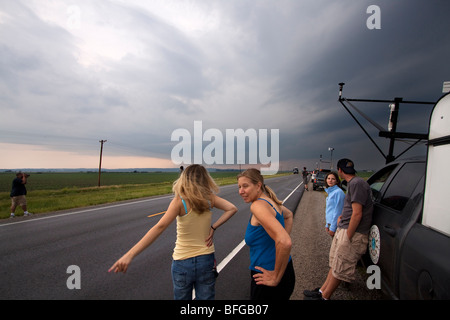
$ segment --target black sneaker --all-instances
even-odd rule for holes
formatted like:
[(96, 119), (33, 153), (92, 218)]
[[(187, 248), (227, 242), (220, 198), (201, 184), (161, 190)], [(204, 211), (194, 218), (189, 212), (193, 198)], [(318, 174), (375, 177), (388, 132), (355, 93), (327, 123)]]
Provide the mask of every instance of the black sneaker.
[(318, 300), (320, 301), (325, 300), (322, 296), (320, 292), (317, 295), (313, 296), (304, 296), (304, 299), (302, 300)]
[(320, 287), (318, 287), (313, 290), (304, 290), (303, 293), (305, 297), (312, 298), (322, 298), (322, 295), (320, 291)]

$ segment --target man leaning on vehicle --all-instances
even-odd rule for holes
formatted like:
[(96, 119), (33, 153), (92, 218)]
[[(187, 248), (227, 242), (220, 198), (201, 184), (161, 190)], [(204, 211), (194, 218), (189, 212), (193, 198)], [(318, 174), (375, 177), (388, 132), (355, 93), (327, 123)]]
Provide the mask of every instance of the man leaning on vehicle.
[(12, 187), (10, 195), (11, 199), (11, 213), (10, 218), (15, 218), (15, 210), (17, 206), (21, 206), (24, 212), (24, 216), (28, 216), (32, 214), (27, 211), (27, 204), (26, 197), (27, 191), (25, 185), (27, 183), (27, 179), (30, 175), (20, 171), (16, 173), (16, 177), (12, 183)]
[(368, 235), (372, 220), (373, 206), (370, 187), (364, 179), (356, 176), (356, 172), (353, 161), (346, 159), (342, 159), (338, 161), (337, 166), (339, 177), (347, 181), (347, 193), (344, 199), (344, 207), (341, 215), (338, 219), (338, 228), (336, 232), (330, 249), (329, 260), (330, 269), (324, 284), (320, 287), (312, 290), (305, 290), (304, 295), (306, 300), (328, 300), (342, 281), (350, 282), (354, 280), (357, 262), (366, 251), (368, 243)]

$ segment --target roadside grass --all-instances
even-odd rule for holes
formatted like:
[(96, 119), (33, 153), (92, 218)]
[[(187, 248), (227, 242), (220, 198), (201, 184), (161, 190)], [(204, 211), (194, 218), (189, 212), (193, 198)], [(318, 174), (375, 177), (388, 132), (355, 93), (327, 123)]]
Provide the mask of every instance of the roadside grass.
[[(41, 190), (27, 193), (28, 210), (34, 214), (89, 206), (114, 202), (132, 199), (147, 197), (171, 193), (172, 183), (165, 183), (142, 185), (122, 185), (99, 187), (75, 188), (64, 188), (60, 190)], [(2, 193), (0, 204), (1, 211), (0, 218), (9, 218), (11, 201), (8, 193)], [(19, 216), (23, 213), (20, 207), (16, 209), (16, 215)]]
[[(121, 201), (168, 194), (172, 193), (172, 187), (173, 183), (178, 177), (178, 173), (139, 173), (135, 174), (131, 173), (125, 174), (119, 173), (114, 180), (112, 175), (104, 179), (108, 174), (102, 174), (102, 184), (122, 182), (131, 180), (126, 178), (131, 176), (134, 180), (143, 179), (139, 181), (158, 181), (150, 183), (118, 184), (105, 185), (100, 187), (89, 186), (84, 188), (76, 185), (82, 185), (85, 183), (78, 173), (50, 173), (52, 174), (32, 175), (27, 186), (28, 191), (27, 196), (28, 210), (34, 214), (84, 207)], [(238, 172), (217, 172), (210, 174), (219, 186), (236, 183), (236, 177)], [(10, 191), (0, 191), (0, 219), (9, 218), (11, 202), (9, 195)], [(16, 216), (24, 215), (22, 210), (19, 206), (15, 211)], [(36, 176), (40, 176), (38, 188), (32, 179)], [(8, 176), (8, 183), (11, 183), (13, 177), (10, 173)], [(271, 177), (287, 175), (287, 173), (282, 173)], [(0, 174), (0, 178), (5, 179), (4, 174)], [(93, 175), (95, 179), (91, 185), (96, 183), (96, 177)], [(138, 174), (142, 177), (137, 178)]]

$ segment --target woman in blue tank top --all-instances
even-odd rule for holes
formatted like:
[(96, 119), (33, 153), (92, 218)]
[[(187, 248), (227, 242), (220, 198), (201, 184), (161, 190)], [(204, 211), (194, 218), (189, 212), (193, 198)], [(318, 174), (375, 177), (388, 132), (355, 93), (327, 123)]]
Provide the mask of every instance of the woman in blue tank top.
[(250, 209), (252, 214), (248, 223), (245, 238), (245, 242), (250, 248), (251, 294), (251, 300), (266, 299), (276, 300), (289, 298), (293, 291), (295, 283), (295, 275), (290, 254), (292, 242), (290, 236), (293, 220), (293, 214), (290, 210), (283, 206), (281, 201), (276, 196), (272, 189), (264, 184), (264, 180), (259, 170), (255, 169), (249, 169), (238, 175), (239, 193), (246, 203), (252, 203)]

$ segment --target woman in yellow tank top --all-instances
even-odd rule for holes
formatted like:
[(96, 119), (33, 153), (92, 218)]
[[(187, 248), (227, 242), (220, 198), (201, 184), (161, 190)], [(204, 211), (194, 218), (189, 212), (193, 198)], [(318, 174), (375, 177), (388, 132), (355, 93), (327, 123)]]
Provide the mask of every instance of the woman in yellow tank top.
[[(177, 239), (173, 254), (172, 275), (174, 290), (174, 300), (188, 300), (192, 298), (192, 288), (196, 293), (196, 299), (207, 300), (215, 298), (215, 267), (213, 236), (215, 230), (229, 219), (237, 212), (237, 208), (230, 202), (217, 196), (218, 188), (214, 181), (204, 167), (200, 165), (191, 165), (182, 172), (178, 180), (174, 182), (173, 189), (175, 196), (164, 215), (155, 226), (150, 229), (145, 236), (112, 266), (109, 271), (125, 273), (133, 258), (153, 243), (172, 222), (177, 218)], [(212, 225), (211, 221), (211, 207), (217, 208), (224, 211), (220, 218)]]

